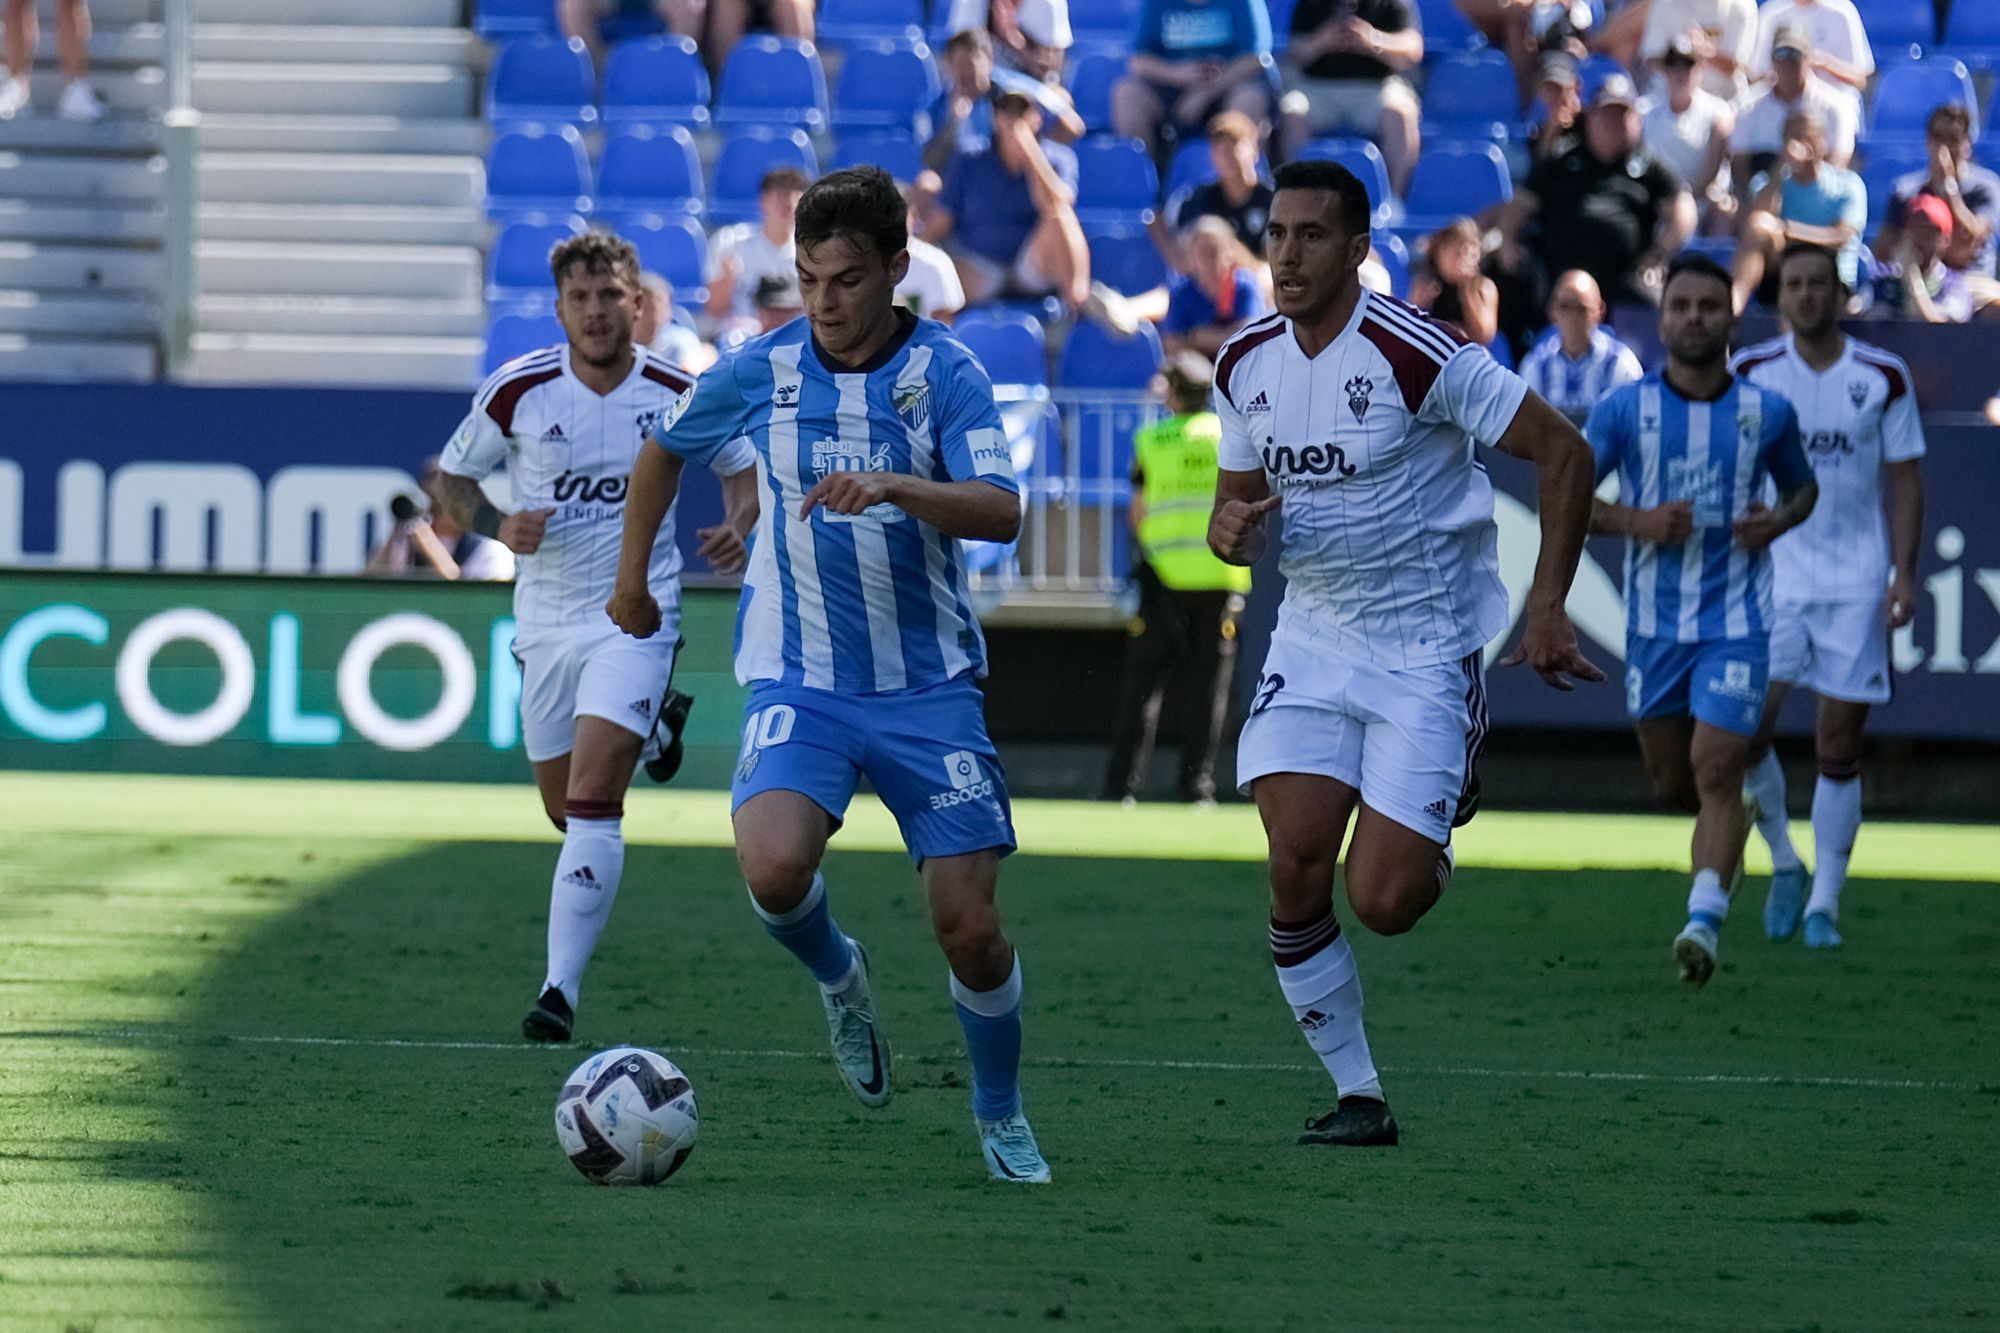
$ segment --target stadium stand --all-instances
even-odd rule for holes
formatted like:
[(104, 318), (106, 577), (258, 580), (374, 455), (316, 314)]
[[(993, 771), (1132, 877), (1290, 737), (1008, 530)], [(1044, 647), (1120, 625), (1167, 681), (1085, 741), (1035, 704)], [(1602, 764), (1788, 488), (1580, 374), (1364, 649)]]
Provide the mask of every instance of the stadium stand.
[(652, 37), (625, 41), (613, 49), (607, 61), (603, 82), (601, 117), (605, 125), (670, 123), (696, 129), (706, 128), (710, 122), (711, 82), (693, 39), (685, 37)]
[(708, 204), (708, 220), (714, 226), (755, 220), (759, 215), (757, 199), (762, 179), (769, 170), (782, 165), (797, 166), (811, 178), (819, 174), (818, 159), (811, 140), (800, 130), (781, 133), (761, 128), (734, 136), (724, 144), (715, 164)]
[(746, 37), (726, 58), (713, 114), (717, 126), (801, 127), (818, 132), (826, 126), (828, 109), (827, 84), (817, 51), (812, 43), (766, 35)]
[(836, 130), (882, 130), (921, 133), (929, 128), (929, 109), (941, 92), (937, 73), (927, 46), (906, 41), (883, 41), (854, 46), (846, 51), (830, 121)]
[(525, 35), (550, 34), (556, 30), (555, 7), (546, 0), (476, 0), (473, 29), (480, 37), (497, 41)]
[(1905, 147), (1913, 144), (1921, 150), (1927, 118), (1937, 106), (1950, 102), (1960, 102), (1973, 112), (1975, 126), (1979, 125), (1977, 93), (1969, 69), (1959, 60), (1940, 57), (1891, 65), (1881, 71), (1875, 91), (1869, 123), (1868, 145), (1873, 151), (1889, 145)]
[(1300, 158), (1335, 161), (1358, 177), (1367, 189), (1372, 208), (1372, 224), (1384, 228), (1392, 223), (1400, 206), (1390, 186), (1386, 162), (1380, 150), (1372, 141), (1358, 138), (1328, 138), (1311, 141), (1299, 153)]
[(995, 384), (1045, 389), (1049, 381), (1045, 336), (1041, 322), (1023, 312), (1002, 307), (987, 307), (966, 312), (955, 323), (954, 332), (980, 360)]
[(921, 145), (907, 132), (844, 134), (837, 143), (829, 169), (840, 169), (860, 165), (878, 165), (900, 182), (914, 182), (923, 169)]
[[(620, 232), (635, 246), (643, 270), (660, 274), (672, 285), (677, 302), (684, 306), (697, 306), (706, 300), (707, 240), (699, 224), (690, 217), (640, 219), (624, 226)], [(549, 277), (545, 261), (542, 278), (546, 286)]]
[(532, 214), (591, 213), (591, 169), (581, 137), (573, 126), (550, 127), (535, 126), (498, 134), (486, 158), (486, 213), (497, 220)]
[(1151, 221), (1161, 188), (1151, 156), (1139, 140), (1093, 137), (1075, 145), (1078, 172), (1077, 217), (1086, 226), (1142, 226)]
[(919, 43), (923, 35), (923, 0), (821, 0), (816, 21), (816, 40), (822, 45), (836, 49), (862, 43), (893, 42)]
[(1401, 230), (1428, 233), (1463, 215), (1474, 215), (1513, 196), (1513, 186), (1501, 148), (1491, 142), (1427, 144), (1414, 170), (1405, 204), (1408, 211)]
[(1121, 337), (1092, 322), (1082, 322), (1070, 334), (1060, 354), (1058, 379), (1065, 388), (1076, 389), (1145, 390), (1163, 362), (1163, 353), (1156, 327), (1145, 322), (1132, 337)]
[(670, 124), (658, 130), (635, 128), (606, 137), (598, 163), (595, 203), (601, 212), (612, 214), (700, 214), (706, 206), (702, 172), (694, 141), (687, 128)]
[(543, 312), (552, 300), (548, 255), (555, 245), (584, 229), (583, 218), (572, 216), (557, 222), (530, 220), (511, 222), (501, 229), (490, 253), (485, 292), (490, 306), (504, 306), (516, 313)]
[(1886, 65), (1895, 59), (1907, 57), (1913, 47), (1929, 50), (1937, 40), (1938, 27), (1936, 9), (1931, 0), (1857, 0), (1856, 7), (1864, 21), (1873, 53), (1879, 65)]
[(581, 40), (539, 36), (513, 40), (499, 49), (487, 78), (484, 115), (497, 128), (518, 125), (593, 125), (598, 117), (594, 73), (587, 50)]
[(1168, 277), (1165, 261), (1151, 235), (1145, 231), (1113, 228), (1092, 228), (1085, 231), (1093, 278), (1129, 297), (1162, 286)]
[(1117, 55), (1101, 52), (1091, 52), (1070, 60), (1067, 71), (1067, 86), (1079, 114), (1091, 134), (1108, 133), (1112, 128), (1112, 99), (1114, 86), (1124, 75), (1125, 61)]
[(1426, 144), (1440, 140), (1489, 138), (1502, 144), (1509, 139), (1511, 123), (1518, 118), (1519, 96), (1514, 67), (1501, 52), (1486, 49), (1453, 53), (1430, 65), (1422, 107), (1422, 135)]

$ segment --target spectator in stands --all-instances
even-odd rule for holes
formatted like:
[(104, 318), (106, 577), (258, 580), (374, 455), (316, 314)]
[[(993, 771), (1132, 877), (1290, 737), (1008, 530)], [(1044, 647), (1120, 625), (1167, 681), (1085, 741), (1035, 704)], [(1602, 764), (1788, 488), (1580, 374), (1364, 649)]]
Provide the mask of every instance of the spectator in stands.
[(1836, 167), (1847, 167), (1853, 155), (1858, 125), (1855, 104), (1814, 72), (1811, 61), (1811, 36), (1802, 25), (1789, 24), (1776, 29), (1770, 52), (1772, 82), (1751, 98), (1739, 117), (1733, 144), (1739, 183), (1747, 184), (1755, 172), (1767, 170), (1783, 149), (1788, 118), (1797, 111), (1810, 111), (1826, 129), (1826, 160)]
[(1176, 699), (1182, 746), (1175, 795), (1183, 802), (1213, 803), (1213, 767), (1234, 669), (1235, 626), (1252, 579), (1249, 569), (1224, 563), (1210, 552), (1205, 534), (1216, 485), (1220, 421), (1210, 409), (1211, 367), (1200, 355), (1183, 351), (1171, 357), (1156, 385), (1163, 387), (1171, 415), (1134, 433), (1130, 521), (1140, 555), (1132, 575), (1141, 600), (1129, 637), (1118, 708), (1116, 735), (1104, 782), (1103, 799), (1133, 801), (1139, 794), (1161, 711), (1169, 699)]
[(728, 55), (748, 31), (768, 31), (778, 36), (811, 41), (816, 33), (816, 8), (814, 0), (709, 0), (708, 40), (703, 47), (713, 71), (719, 71)]
[(1937, 196), (1924, 194), (1912, 200), (1889, 261), (1877, 270), (1875, 309), (1884, 316), (1916, 319), (1931, 323), (1963, 323), (1971, 318), (1975, 303), (1966, 275), (1945, 265), (1942, 257), (1955, 231), (1954, 213), (1945, 201)]
[[(1656, 303), (1667, 257), (1677, 252), (1694, 230), (1696, 210), (1692, 196), (1671, 171), (1644, 150), (1633, 82), (1622, 73), (1608, 76), (1593, 95), (1579, 145), (1561, 157), (1537, 163), (1514, 198), (1495, 210), (1503, 237), (1499, 268), (1512, 279), (1514, 304), (1533, 300), (1525, 318), (1539, 324), (1547, 275), (1577, 268), (1590, 275), (1612, 303)], [(1515, 323), (1508, 328), (1511, 339), (1523, 325)]]
[(942, 189), (926, 211), (924, 233), (952, 256), (969, 305), (1001, 295), (1036, 298), (1056, 293), (1071, 311), (1082, 309), (1091, 288), (1088, 250), (1075, 210), (1077, 167), (1075, 155), (1066, 147), (1039, 139), (1042, 116), (1034, 101), (1021, 93), (1001, 93), (995, 100), (993, 142), (984, 150), (956, 155), (945, 172)]
[(710, 240), (707, 311), (718, 343), (753, 329), (759, 323), (755, 298), (761, 281), (768, 277), (795, 280), (794, 214), (799, 200), (809, 183), (804, 173), (795, 167), (778, 167), (768, 172), (760, 182), (760, 222), (730, 225), (718, 230)]
[(1463, 216), (1428, 237), (1424, 269), (1412, 279), (1411, 302), (1437, 318), (1455, 324), (1470, 340), (1483, 346), (1492, 342), (1498, 331), (1499, 298), (1497, 284), (1480, 270), (1483, 257), (1483, 230), (1475, 219)]
[(1871, 45), (1861, 16), (1853, 0), (1768, 0), (1759, 11), (1759, 40), (1749, 73), (1753, 82), (1762, 82), (1772, 76), (1770, 53), (1778, 29), (1788, 25), (1802, 26), (1811, 40), (1809, 59), (1812, 70), (1849, 101), (1859, 117), (1862, 96), (1876, 67)]
[(707, 11), (707, 0), (558, 0), (556, 7), (561, 30), (565, 36), (582, 40), (588, 48), (594, 63), (601, 69), (608, 46), (606, 27), (613, 22), (630, 23), (634, 21), (656, 20), (671, 32), (701, 40)]
[(1293, 12), (1286, 62), (1291, 93), (1284, 101), (1286, 150), (1294, 155), (1313, 137), (1339, 132), (1373, 138), (1383, 153), (1392, 186), (1399, 194), (1405, 189), (1419, 149), (1420, 102), (1404, 73), (1424, 59), (1424, 38), (1413, 0), (1300, 0)]
[(1628, 69), (1640, 68), (1639, 52), (1650, 7), (1650, 0), (1602, 0), (1603, 16), (1592, 27), (1589, 45), (1593, 53), (1609, 56)]
[(1692, 41), (1685, 33), (1675, 34), (1659, 63), (1663, 87), (1642, 102), (1643, 139), (1649, 151), (1673, 172), (1695, 195), (1700, 213), (1699, 225), (1705, 233), (1734, 232), (1737, 207), (1728, 171), (1737, 116), (1729, 104), (1699, 85)]
[(1700, 68), (1702, 87), (1733, 105), (1747, 89), (1747, 72), (1758, 45), (1758, 21), (1755, 0), (1650, 0), (1639, 50), (1640, 59), (1650, 64), (1661, 60), (1676, 34), (1686, 34)]
[[(58, 57), (64, 85), (57, 102), (57, 113), (62, 119), (88, 123), (103, 119), (108, 110), (88, 82), (88, 60), (91, 25), (87, 0), (55, 0)], [(5, 0), (5, 55), (8, 77), (0, 82), (0, 122), (32, 110), (30, 86), (38, 31), (34, 0)]]
[(1212, 360), (1224, 342), (1246, 323), (1269, 312), (1270, 303), (1259, 277), (1257, 260), (1239, 241), (1233, 228), (1221, 218), (1205, 217), (1194, 222), (1182, 244), (1188, 271), (1170, 279), (1168, 308), (1160, 326), (1164, 347), (1170, 352), (1191, 351)]
[[(1181, 205), (1173, 221), (1175, 228), (1183, 232), (1199, 219), (1212, 216), (1227, 222), (1242, 245), (1261, 260), (1264, 254), (1266, 225), (1274, 190), (1263, 177), (1257, 127), (1246, 115), (1232, 111), (1219, 114), (1208, 125), (1208, 144), (1217, 179), (1196, 187)], [(1167, 257), (1172, 261), (1178, 256), (1170, 250)]]
[(758, 334), (770, 333), (799, 318), (804, 314), (803, 300), (795, 273), (782, 276), (768, 275), (759, 280), (754, 298)]
[(410, 496), (398, 495), (390, 505), (393, 524), (387, 539), (368, 556), (363, 572), (373, 575), (412, 575), (458, 581), (511, 581), (515, 575), (515, 555), (503, 542), (461, 528), (446, 506), (438, 504), (434, 495), (441, 459), (434, 455), (426, 459), (421, 470), (421, 485), (427, 504), (421, 511)]
[(1824, 126), (1815, 110), (1795, 110), (1786, 122), (1783, 155), (1749, 209), (1733, 264), (1733, 281), (1736, 310), (1741, 314), (1753, 296), (1761, 295), (1767, 303), (1775, 303), (1776, 258), (1790, 242), (1812, 243), (1836, 252), (1841, 280), (1850, 292), (1856, 290), (1863, 232), (1867, 221), (1867, 189), (1857, 174), (1831, 164), (1827, 158)]
[(1022, 73), (1035, 80), (1059, 85), (1073, 36), (1069, 18), (1068, 0), (952, 0), (947, 26), (953, 36), (972, 30), (987, 33), (999, 68)]
[(1552, 327), (1521, 361), (1520, 374), (1534, 390), (1581, 429), (1598, 402), (1615, 389), (1642, 378), (1644, 371), (1634, 351), (1601, 325), (1607, 311), (1598, 284), (1586, 273), (1573, 269), (1557, 278), (1547, 312)]
[(691, 372), (699, 373), (712, 365), (717, 358), (714, 348), (704, 342), (692, 328), (676, 320), (672, 286), (663, 276), (655, 272), (642, 273), (638, 316), (633, 323), (633, 341)]
[(1162, 129), (1197, 133), (1219, 110), (1238, 110), (1260, 125), (1269, 124), (1276, 98), (1276, 77), (1271, 55), (1272, 38), (1266, 0), (1143, 0), (1127, 76), (1114, 88), (1113, 119), (1118, 135), (1139, 138), (1157, 151)]
[(1087, 129), (1064, 88), (1037, 80), (1019, 72), (995, 68), (992, 39), (984, 29), (974, 28), (956, 33), (945, 46), (945, 69), (949, 82), (932, 111), (933, 134), (922, 152), (926, 168), (941, 175), (955, 152), (974, 152), (990, 144), (992, 132), (992, 98), (998, 90), (1024, 93), (1036, 102), (1046, 118), (1045, 137), (1069, 144), (1082, 137)]
[(1454, 0), (1458, 9), (1485, 37), (1489, 44), (1507, 54), (1526, 98), (1533, 95), (1540, 76), (1543, 56), (1560, 53), (1579, 59), (1587, 54), (1596, 17), (1591, 0)]
[(1537, 72), (1535, 118), (1530, 159), (1535, 162), (1560, 156), (1577, 146), (1581, 132), (1582, 110), (1580, 69), (1575, 58), (1566, 52), (1552, 52), (1540, 59)]
[(1913, 202), (1921, 197), (1934, 197), (1946, 203), (1953, 218), (1951, 240), (1945, 255), (1946, 265), (1982, 276), (1995, 276), (1996, 235), (2000, 235), (2000, 176), (1972, 161), (1971, 116), (1963, 106), (1955, 103), (1938, 107), (1928, 118), (1926, 136), (1928, 163), (1926, 168), (1895, 180), (1882, 231), (1875, 244), (1879, 254), (1894, 254), (1898, 248), (1899, 232)]
[(948, 323), (965, 304), (965, 295), (955, 266), (948, 253), (920, 237), (919, 193), (911, 183), (898, 182), (910, 211), (907, 216), (909, 269), (893, 290), (895, 300), (918, 315)]

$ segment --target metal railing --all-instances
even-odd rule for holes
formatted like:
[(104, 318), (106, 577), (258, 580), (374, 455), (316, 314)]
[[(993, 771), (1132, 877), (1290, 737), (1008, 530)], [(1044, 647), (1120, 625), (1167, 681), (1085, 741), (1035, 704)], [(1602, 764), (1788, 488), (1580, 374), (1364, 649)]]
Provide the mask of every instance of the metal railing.
[(194, 0), (164, 0), (164, 69), (168, 91), (168, 106), (162, 121), (167, 171), (162, 243), (163, 285), (161, 308), (161, 335), (166, 369), (170, 377), (184, 371), (192, 351), (197, 283), (195, 264), (197, 221), (197, 164), (201, 116), (192, 103), (192, 37)]

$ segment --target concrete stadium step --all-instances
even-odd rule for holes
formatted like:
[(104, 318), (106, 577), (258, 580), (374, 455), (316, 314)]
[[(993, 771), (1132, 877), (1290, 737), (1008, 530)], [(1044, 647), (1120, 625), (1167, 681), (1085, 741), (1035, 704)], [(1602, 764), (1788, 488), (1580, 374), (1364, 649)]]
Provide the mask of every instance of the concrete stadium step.
[(198, 327), (208, 334), (289, 334), (305, 336), (386, 336), (482, 338), (487, 321), (484, 303), (476, 299), (449, 301), (378, 298), (224, 295), (205, 295), (197, 301)]
[(166, 162), (164, 157), (133, 159), (37, 154), (0, 153), (0, 196), (20, 198), (59, 198), (141, 203), (157, 201), (163, 196)]
[(220, 241), (199, 243), (195, 262), (203, 293), (425, 298), (444, 300), (476, 300), (482, 291), (482, 265), (479, 250), (469, 247), (429, 246), (360, 246)]
[(164, 228), (164, 207), (158, 204), (121, 206), (86, 200), (0, 197), (0, 240), (42, 240), (115, 244), (159, 244)]
[[(205, 23), (239, 24), (457, 27), (460, 19), (461, 0), (199, 0), (199, 18)], [(126, 4), (152, 2), (148, 0), (121, 0)]]
[(67, 380), (111, 381), (148, 381), (155, 378), (157, 355), (154, 343), (148, 339), (111, 339), (53, 338), (0, 333), (0, 379), (36, 381)]
[(312, 203), (477, 208), (484, 196), (483, 167), (476, 159), (421, 156), (204, 152), (199, 165), (201, 197), (206, 201), (240, 203)]
[(0, 288), (28, 289), (42, 292), (87, 291), (155, 293), (161, 278), (162, 262), (158, 251), (96, 246), (0, 240)]
[[(467, 118), (440, 119), (366, 115), (257, 115), (237, 113), (216, 113), (203, 115), (201, 141), (207, 151), (422, 154), (450, 154), (483, 158), (491, 132), (483, 122)], [(0, 135), (0, 148), (5, 146), (4, 135)]]
[(193, 77), (195, 106), (205, 111), (286, 114), (386, 114), (445, 118), (470, 116), (474, 108), (474, 85), (471, 73), (463, 67), (438, 64), (406, 65), (326, 64), (197, 61)]
[[(467, 30), (451, 27), (389, 27), (198, 23), (193, 34), (193, 56), (198, 60), (333, 63), (399, 64), (422, 63), (465, 64), (477, 53), (477, 39)], [(147, 22), (120, 29), (95, 31), (90, 46), (92, 69), (160, 63), (164, 59), (165, 25)], [(37, 62), (53, 64), (57, 55), (54, 32), (45, 24), (36, 50)]]
[(94, 124), (83, 124), (48, 115), (33, 115), (0, 122), (0, 152), (63, 153), (73, 155), (129, 155), (158, 153), (163, 141), (162, 127), (150, 117), (111, 117)]
[(469, 393), (479, 383), (485, 344), (478, 338), (390, 338), (198, 333), (193, 340), (193, 354), (186, 378), (197, 382), (307, 384), (359, 384), (446, 388)]
[(341, 243), (362, 245), (391, 244), (483, 245), (486, 224), (475, 212), (463, 207), (247, 203), (202, 203), (198, 215), (198, 234), (201, 240), (258, 240)]
[(55, 293), (0, 288), (0, 333), (151, 337), (158, 327), (159, 315), (157, 304), (150, 295)]
[[(145, 22), (157, 22), (162, 20), (165, 0), (91, 0), (90, 11), (94, 27), (100, 30), (118, 29)], [(208, 7), (204, 0), (203, 9)]]
[[(154, 65), (128, 69), (96, 69), (91, 72), (90, 83), (113, 115), (121, 117), (143, 116), (164, 109), (167, 99), (164, 71)], [(65, 82), (57, 68), (37, 66), (30, 79), (35, 116), (52, 115)]]

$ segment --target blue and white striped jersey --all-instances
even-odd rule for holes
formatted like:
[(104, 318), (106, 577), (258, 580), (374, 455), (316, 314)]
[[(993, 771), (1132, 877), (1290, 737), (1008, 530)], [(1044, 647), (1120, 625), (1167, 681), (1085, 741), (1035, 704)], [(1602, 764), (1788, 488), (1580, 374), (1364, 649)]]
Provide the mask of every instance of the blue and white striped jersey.
[(1532, 389), (1581, 428), (1594, 408), (1610, 391), (1641, 379), (1644, 371), (1634, 351), (1602, 326), (1593, 332), (1590, 348), (1580, 360), (1570, 358), (1563, 349), (1560, 330), (1552, 329), (1522, 358), (1519, 373)]
[(851, 693), (875, 693), (933, 685), (986, 670), (983, 637), (974, 618), (960, 542), (891, 504), (849, 517), (816, 507), (808, 519), (798, 517), (805, 494), (824, 477), (835, 472), (904, 472), (939, 481), (979, 480), (1018, 493), (1007, 441), (986, 371), (944, 325), (906, 315), (904, 329), (865, 366), (850, 371), (828, 367), (802, 318), (747, 343), (705, 373), (655, 431), (653, 443), (705, 466), (733, 441), (747, 437), (757, 458), (762, 505), (738, 617), (736, 667), (740, 682), (772, 681)]
[(1591, 415), (1586, 430), (1595, 452), (1598, 481), (1617, 470), (1623, 504), (1644, 510), (1682, 499), (1692, 503), (1693, 530), (1684, 544), (1670, 547), (1628, 539), (1625, 572), (1629, 636), (1688, 643), (1767, 636), (1773, 599), (1769, 550), (1752, 552), (1736, 544), (1730, 527), (1761, 494), (1767, 474), (1786, 493), (1813, 481), (1792, 405), (1781, 396), (1738, 378), (1713, 402), (1685, 399), (1656, 371), (1608, 396)]

